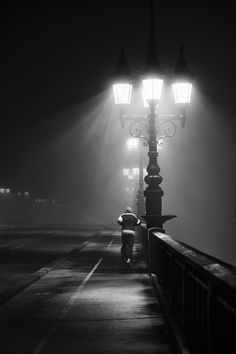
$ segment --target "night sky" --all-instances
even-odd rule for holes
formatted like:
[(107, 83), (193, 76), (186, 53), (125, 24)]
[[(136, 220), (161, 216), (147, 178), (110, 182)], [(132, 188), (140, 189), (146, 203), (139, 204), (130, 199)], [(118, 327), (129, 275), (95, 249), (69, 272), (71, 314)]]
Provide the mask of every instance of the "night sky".
[[(8, 184), (17, 184), (19, 174), (23, 167), (39, 154), (43, 145), (74, 122), (62, 117), (58, 120), (57, 115), (86, 100), (107, 88), (117, 60), (120, 44), (125, 43), (128, 61), (133, 70), (141, 70), (144, 64), (148, 29), (148, 1), (122, 1), (72, 2), (68, 1), (58, 2), (27, 3), (23, 1), (15, 3), (8, 1), (1, 5), (1, 23), (3, 28), (1, 42), (1, 146), (2, 167), (1, 182)], [(201, 85), (201, 90), (231, 113), (235, 113), (234, 95), (235, 89), (233, 83), (235, 76), (235, 41), (232, 17), (232, 7), (224, 2), (206, 6), (198, 2), (179, 2), (174, 5), (156, 1), (158, 49), (159, 60), (165, 70), (172, 71), (175, 63), (180, 42), (184, 44), (188, 61), (191, 69), (194, 73), (197, 84)], [(226, 120), (225, 125), (231, 124)]]
[[(145, 63), (148, 34), (148, 1), (115, 1), (41, 2), (4, 2), (1, 6), (1, 72), (0, 76), (1, 98), (1, 120), (0, 139), (1, 165), (0, 184), (16, 191), (27, 191), (36, 196), (43, 196), (73, 204), (91, 206), (94, 213), (102, 207), (94, 202), (100, 200), (102, 204), (115, 205), (118, 211), (122, 204), (119, 181), (116, 177), (121, 164), (122, 152), (120, 143), (123, 133), (118, 123), (118, 113), (110, 97), (111, 80), (118, 58), (121, 44), (125, 45), (127, 60), (133, 72), (141, 71)], [(235, 66), (236, 59), (234, 14), (232, 2), (215, 2), (214, 6), (205, 2), (172, 2), (156, 1), (157, 47), (159, 62), (166, 73), (172, 73), (177, 59), (179, 45), (183, 44), (190, 69), (194, 74), (193, 100), (186, 128), (173, 138), (160, 158), (165, 194), (164, 204), (168, 204), (168, 212), (177, 213), (183, 211), (194, 193), (197, 199), (203, 199), (212, 185), (211, 195), (219, 201), (224, 195), (226, 205), (230, 205), (230, 214), (234, 219), (235, 195)], [(178, 196), (170, 201), (172, 190), (181, 190), (181, 184), (184, 192), (182, 205), (175, 205)], [(212, 218), (222, 217), (220, 203)], [(188, 160), (193, 169), (185, 173)], [(176, 174), (175, 183), (167, 177)], [(190, 187), (186, 194), (186, 184)]]

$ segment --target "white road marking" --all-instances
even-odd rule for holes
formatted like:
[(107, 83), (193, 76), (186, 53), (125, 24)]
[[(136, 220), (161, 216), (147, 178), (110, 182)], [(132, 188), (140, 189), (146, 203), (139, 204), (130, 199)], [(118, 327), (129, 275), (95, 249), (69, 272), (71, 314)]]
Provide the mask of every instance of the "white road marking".
[[(75, 300), (79, 297), (79, 294), (82, 290), (92, 275), (99, 266), (103, 260), (103, 257), (101, 257), (84, 279), (82, 282), (75, 291), (74, 293), (61, 311), (57, 316), (57, 320), (61, 321), (65, 316), (67, 313), (69, 309), (73, 304)], [(50, 328), (48, 332), (41, 340), (34, 349), (31, 354), (40, 354), (41, 352), (49, 341), (52, 336), (55, 332), (60, 323), (59, 322), (54, 325), (54, 326)], [(107, 249), (109, 249), (112, 244), (114, 239), (113, 238), (111, 242), (108, 244)]]
[(57, 319), (61, 320), (64, 318), (68, 311), (70, 306), (72, 306), (75, 300), (78, 299), (80, 293), (92, 275), (99, 266), (101, 263), (103, 259), (103, 257), (101, 257), (92, 269), (87, 275), (79, 286), (71, 297), (70, 299), (64, 307), (57, 317)]

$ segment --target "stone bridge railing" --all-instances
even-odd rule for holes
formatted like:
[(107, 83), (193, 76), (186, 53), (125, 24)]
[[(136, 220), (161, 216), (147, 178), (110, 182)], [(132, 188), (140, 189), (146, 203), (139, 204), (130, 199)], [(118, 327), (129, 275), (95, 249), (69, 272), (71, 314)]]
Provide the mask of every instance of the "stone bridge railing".
[(177, 317), (180, 324), (190, 345), (195, 353), (201, 354), (230, 353), (236, 353), (236, 269), (223, 263), (216, 259), (200, 252), (180, 242), (165, 234), (157, 232), (154, 228), (148, 232), (143, 224), (141, 231), (141, 239), (148, 268), (149, 274), (155, 274), (173, 312)]

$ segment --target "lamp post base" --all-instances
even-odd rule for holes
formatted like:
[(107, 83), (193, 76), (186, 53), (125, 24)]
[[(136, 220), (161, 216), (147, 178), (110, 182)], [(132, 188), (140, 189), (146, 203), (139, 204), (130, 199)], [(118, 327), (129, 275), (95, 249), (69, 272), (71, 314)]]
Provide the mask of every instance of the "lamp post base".
[(158, 229), (159, 232), (165, 233), (165, 230), (163, 228), (163, 219), (162, 215), (145, 215), (144, 218), (147, 224), (147, 229), (154, 228)]
[(158, 232), (165, 233), (165, 230), (163, 229), (163, 225), (165, 222), (174, 218), (178, 216), (175, 215), (145, 215), (143, 217), (147, 224), (147, 229), (154, 228), (156, 228)]

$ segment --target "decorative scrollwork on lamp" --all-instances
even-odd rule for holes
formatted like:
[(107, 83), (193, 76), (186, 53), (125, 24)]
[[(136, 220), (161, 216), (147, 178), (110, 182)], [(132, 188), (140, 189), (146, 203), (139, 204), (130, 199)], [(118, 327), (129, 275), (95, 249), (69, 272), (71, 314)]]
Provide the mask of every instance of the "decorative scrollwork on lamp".
[(162, 147), (164, 143), (163, 142), (162, 137), (158, 137), (157, 140), (157, 148), (159, 151)]
[(158, 128), (159, 136), (157, 140), (158, 145), (163, 145), (163, 142), (159, 142), (161, 141), (161, 139), (172, 137), (176, 134), (177, 128), (176, 124), (173, 121), (169, 120), (165, 120), (167, 121), (162, 121), (159, 125), (159, 130)]
[(144, 140), (143, 145), (146, 146), (147, 146), (149, 142), (148, 137), (148, 125), (145, 123), (141, 121), (133, 121), (129, 126), (129, 132), (131, 135), (132, 136), (136, 138), (140, 138)]

